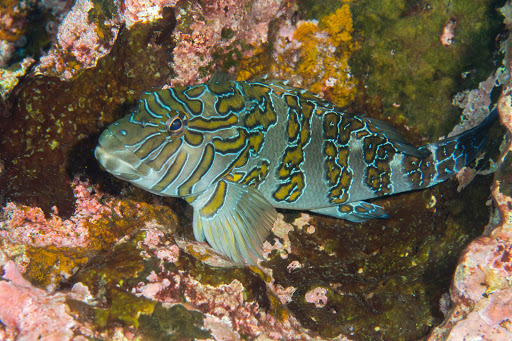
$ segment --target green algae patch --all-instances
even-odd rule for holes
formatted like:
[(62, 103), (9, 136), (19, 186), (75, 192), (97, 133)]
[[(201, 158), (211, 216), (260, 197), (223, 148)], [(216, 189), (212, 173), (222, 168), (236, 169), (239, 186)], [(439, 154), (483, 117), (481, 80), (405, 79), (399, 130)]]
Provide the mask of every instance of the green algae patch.
[(165, 340), (174, 341), (201, 339), (208, 339), (212, 337), (209, 331), (202, 329), (204, 316), (201, 312), (188, 310), (181, 304), (174, 305), (169, 308), (164, 308), (159, 302), (155, 307), (152, 314), (141, 315), (139, 319), (140, 323), (140, 330), (143, 334), (145, 338), (152, 340)]
[[(142, 259), (138, 254), (139, 250), (138, 243), (145, 238), (146, 232), (138, 229), (148, 223), (159, 224), (166, 227), (170, 231), (176, 229), (177, 217), (169, 207), (158, 205), (152, 205), (127, 199), (112, 202), (113, 215), (104, 214), (97, 220), (88, 220), (83, 224), (88, 230), (88, 246), (75, 248), (50, 246), (43, 247), (27, 246), (25, 253), (30, 262), (27, 267), (26, 277), (35, 285), (42, 287), (58, 287), (79, 271), (83, 266), (91, 270), (84, 276), (90, 280), (80, 277), (89, 284), (101, 282), (104, 286), (111, 282), (118, 284), (129, 278), (134, 277), (144, 269)], [(119, 239), (131, 235), (128, 242), (121, 243), (115, 246)], [(116, 257), (107, 257), (112, 252)]]
[(111, 303), (109, 308), (92, 308), (92, 312), (93, 320), (99, 328), (105, 328), (110, 326), (114, 323), (120, 323), (137, 328), (139, 327), (139, 317), (145, 314), (152, 314), (155, 308), (156, 302), (150, 300), (142, 297), (138, 297), (134, 295), (117, 290), (110, 290), (109, 296)]
[[(354, 26), (361, 36), (361, 50), (352, 56), (350, 63), (353, 71), (360, 79), (364, 79), (370, 95), (380, 97), (383, 105), (383, 117), (398, 117), (405, 121), (409, 127), (417, 129), (423, 137), (435, 138), (447, 134), (459, 119), (458, 109), (452, 105), (453, 94), (468, 88), (474, 87), (491, 73), (494, 67), (493, 60), (494, 40), (501, 26), (501, 22), (495, 9), (501, 1), (485, 0), (466, 1), (462, 0), (445, 1), (441, 0), (419, 1), (392, 0), (381, 2), (361, 0), (353, 3), (351, 7), (354, 17)], [(443, 46), (441, 39), (444, 30), (453, 30), (453, 39)]]
[(115, 327), (121, 325), (138, 329), (135, 332), (137, 340), (173, 340), (180, 341), (184, 340), (211, 339), (212, 337), (208, 330), (203, 329), (204, 316), (201, 312), (189, 310), (179, 303), (165, 308), (162, 303), (156, 302), (120, 291), (111, 291), (112, 301), (110, 307), (95, 307), (74, 299), (68, 299), (66, 302), (70, 309), (82, 323), (87, 323), (102, 331), (112, 339), (116, 333)]
[(106, 26), (106, 23), (111, 22), (117, 10), (115, 3), (111, 0), (93, 0), (93, 8), (87, 13), (89, 22), (97, 24), (96, 32), (98, 35), (99, 39), (107, 41), (113, 39), (113, 34), (110, 27)]
[(141, 232), (127, 242), (124, 242), (117, 245), (109, 252), (103, 253), (90, 260), (86, 266), (82, 268), (78, 274), (73, 278), (73, 282), (80, 282), (89, 288), (90, 293), (103, 303), (112, 302), (111, 292), (123, 289), (127, 289), (131, 283), (137, 283), (139, 274), (143, 272), (144, 268), (143, 258), (139, 253), (136, 247), (137, 243), (143, 239), (145, 232)]
[(244, 292), (244, 301), (257, 301), (261, 309), (268, 309), (271, 303), (265, 282), (258, 273), (254, 272), (250, 267), (244, 266), (225, 268), (220, 268), (211, 266), (204, 263), (191, 256), (183, 255), (177, 264), (177, 269), (188, 272), (189, 274), (203, 285), (207, 285), (213, 287), (217, 287), (223, 284), (229, 284), (235, 280), (239, 281), (245, 289)]
[(142, 201), (137, 201), (129, 199), (115, 200), (111, 203), (112, 210), (112, 214), (103, 216), (96, 221), (88, 221), (85, 226), (88, 227), (90, 244), (89, 247), (92, 250), (104, 251), (109, 249), (121, 238), (135, 232), (147, 222), (154, 222), (173, 230), (177, 227), (177, 217), (173, 210), (166, 206), (149, 204)]
[(137, 328), (140, 325), (138, 320), (141, 314), (152, 314), (155, 306), (156, 302), (121, 291), (117, 290), (112, 290), (109, 295), (112, 302), (108, 314), (108, 321), (110, 322), (118, 320), (133, 326)]

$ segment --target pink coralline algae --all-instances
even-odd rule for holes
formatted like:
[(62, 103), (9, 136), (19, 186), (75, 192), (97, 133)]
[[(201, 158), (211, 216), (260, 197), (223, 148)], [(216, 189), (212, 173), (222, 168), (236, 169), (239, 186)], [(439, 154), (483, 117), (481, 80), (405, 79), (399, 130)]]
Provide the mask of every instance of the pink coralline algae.
[(9, 203), (5, 207), (3, 212), (5, 219), (0, 222), (0, 237), (5, 238), (13, 243), (35, 246), (46, 246), (51, 245), (59, 247), (87, 247), (88, 243), (88, 230), (85, 225), (86, 222), (98, 220), (103, 215), (107, 215), (112, 213), (112, 208), (106, 204), (100, 202), (101, 194), (98, 192), (93, 192), (93, 187), (89, 187), (88, 183), (79, 181), (76, 179), (73, 181), (74, 193), (76, 200), (76, 210), (73, 216), (65, 220), (58, 216), (58, 211), (56, 207), (53, 208), (54, 213), (50, 218), (46, 218), (42, 210), (38, 207), (31, 207)]
[(138, 22), (148, 22), (162, 17), (162, 9), (167, 6), (173, 7), (177, 4), (177, 0), (127, 0), (121, 3), (124, 10), (122, 11), (122, 15), (126, 24), (128, 28), (134, 24)]
[[(493, 231), (487, 235), (481, 236), (468, 245), (461, 257), (453, 279), (449, 297), (444, 296), (441, 301), (442, 310), (446, 317), (445, 321), (430, 334), (429, 340), (467, 340), (471, 339), (490, 340), (512, 340), (512, 334), (512, 198), (504, 193), (509, 193), (508, 187), (509, 178), (498, 171), (493, 189), (492, 195), (497, 211), (487, 230)], [(512, 122), (511, 89), (508, 85), (498, 102), (501, 119), (510, 132), (512, 127), (508, 122)], [(510, 167), (510, 163), (502, 166)]]
[(177, 45), (174, 51), (174, 69), (178, 75), (171, 81), (171, 86), (205, 82), (210, 74), (203, 74), (199, 71), (208, 67), (213, 61), (212, 52), (217, 50), (230, 55), (226, 58), (237, 58), (234, 54), (241, 53), (245, 58), (251, 55), (251, 50), (243, 51), (240, 41), (250, 45), (258, 46), (267, 41), (268, 35), (269, 23), (283, 11), (287, 10), (286, 3), (281, 0), (266, 0), (253, 2), (250, 6), (246, 1), (226, 0), (206, 1), (203, 7), (198, 4), (190, 4), (190, 8), (181, 8), (178, 17), (178, 28), (175, 34)]
[(453, 285), (450, 291), (452, 309), (448, 311), (447, 320), (431, 334), (430, 340), (442, 340), (446, 339), (455, 340), (473, 339), (477, 337), (487, 340), (512, 340), (512, 288), (509, 281), (512, 277), (512, 239), (509, 232), (512, 227), (508, 224), (494, 230), (490, 237), (481, 237), (471, 243), (466, 250), (455, 273)]
[(59, 26), (57, 35), (49, 53), (41, 58), (34, 70), (35, 74), (52, 74), (68, 80), (83, 69), (95, 66), (99, 58), (109, 53), (123, 24), (128, 28), (139, 22), (149, 22), (161, 18), (165, 7), (176, 7), (178, 26), (174, 34), (177, 45), (173, 52), (174, 68), (176, 75), (172, 80), (171, 85), (181, 85), (206, 81), (210, 73), (201, 74), (201, 70), (214, 69), (212, 54), (216, 51), (226, 54), (227, 58), (250, 57), (253, 49), (267, 41), (270, 22), (282, 13), (291, 10), (286, 1), (280, 0), (266, 0), (253, 2), (249, 5), (245, 1), (225, 0), (208, 1), (203, 4), (186, 2), (180, 3), (175, 0), (139, 0), (115, 1), (113, 11), (108, 17), (91, 19), (91, 14), (95, 9), (95, 4), (89, 0), (78, 0)]
[(302, 268), (302, 265), (299, 261), (295, 260), (296, 261), (292, 261), (287, 267), (287, 271), (290, 272), (291, 272), (296, 269), (301, 268)]
[[(149, 22), (161, 18), (164, 7), (176, 5), (177, 0), (140, 0), (114, 1), (113, 12), (96, 18), (98, 12), (95, 8), (95, 3), (89, 0), (77, 0), (72, 9), (68, 12), (59, 27), (51, 49), (47, 55), (43, 56), (33, 72), (37, 74), (51, 74), (56, 75), (63, 79), (70, 79), (82, 69), (94, 67), (99, 59), (109, 53), (118, 35), (120, 27), (124, 24), (129, 28), (139, 22)], [(92, 12), (97, 14), (91, 16)]]
[(180, 253), (178, 245), (174, 244), (169, 241), (165, 241), (165, 235), (163, 231), (165, 227), (160, 225), (153, 221), (147, 222), (144, 229), (146, 232), (146, 237), (143, 243), (148, 246), (151, 251), (155, 257), (161, 260), (162, 262), (173, 263), (177, 261)]
[(454, 98), (454, 104), (462, 108), (463, 110), (463, 120), (459, 125), (455, 126), (448, 136), (454, 136), (474, 127), (483, 121), (489, 114), (488, 108), (491, 103), (491, 92), (496, 85), (502, 84), (508, 80), (508, 72), (503, 69), (498, 69), (497, 72), (490, 76), (485, 81), (480, 83), (477, 89), (463, 91), (457, 94)]
[(81, 335), (92, 336), (92, 332), (86, 327), (78, 322), (71, 316), (69, 308), (66, 302), (66, 298), (83, 299), (81, 294), (72, 292), (68, 294), (49, 294), (42, 290), (34, 287), (27, 281), (23, 279), (12, 261), (8, 261), (3, 267), (4, 274), (0, 283), (0, 320), (5, 327), (0, 329), (0, 336), (16, 336), (15, 340), (71, 340), (86, 341), (86, 337)]
[(19, 1), (4, 1), (0, 2), (0, 67), (4, 67), (11, 58), (16, 49), (17, 42), (25, 39), (24, 35), (27, 29), (30, 15), (34, 8), (36, 1), (34, 0), (21, 0)]
[[(257, 302), (246, 300), (245, 288), (241, 282), (235, 279), (231, 283), (214, 286), (203, 284), (193, 277), (182, 273), (164, 273), (158, 274), (153, 272), (147, 277), (148, 283), (141, 283), (131, 291), (138, 296), (142, 296), (168, 304), (174, 304), (181, 303), (190, 310), (197, 310), (205, 313), (204, 328), (210, 330), (216, 340), (234, 340), (239, 339), (241, 335), (245, 335), (251, 339), (258, 337), (265, 337), (273, 339), (284, 339), (291, 340), (312, 339), (294, 318), (290, 316), (284, 321), (279, 321), (274, 317), (262, 311)], [(227, 334), (230, 338), (226, 339)]]
[(440, 38), (441, 42), (444, 46), (448, 46), (452, 45), (455, 41), (455, 34), (456, 20), (452, 18), (453, 19), (449, 19), (445, 26), (444, 26), (442, 34)]
[[(35, 74), (40, 74), (48, 72), (55, 74), (64, 79), (69, 79), (81, 69), (95, 66), (99, 58), (105, 55), (109, 52), (118, 33), (121, 23), (117, 20), (112, 20), (101, 24), (109, 27), (109, 38), (105, 38), (106, 32), (103, 32), (98, 23), (90, 22), (88, 13), (94, 8), (94, 4), (88, 0), (78, 0), (65, 17), (59, 27), (56, 40), (49, 53), (41, 58), (39, 63), (34, 70)], [(75, 61), (70, 63), (69, 57), (72, 57)]]
[(278, 218), (273, 227), (272, 232), (278, 237), (284, 241), (281, 242), (278, 238), (274, 238), (272, 245), (269, 241), (265, 241), (263, 245), (264, 257), (267, 258), (273, 250), (277, 250), (280, 255), (285, 260), (291, 252), (291, 244), (288, 235), (289, 232), (294, 230), (294, 226), (285, 222), (282, 214), (278, 214)]
[(306, 302), (315, 304), (316, 309), (317, 308), (323, 308), (327, 303), (328, 299), (326, 293), (327, 295), (327, 289), (319, 287), (318, 287), (306, 293), (305, 298)]
[(288, 287), (285, 288), (278, 284), (273, 289), (275, 293), (283, 304), (287, 304), (291, 302), (292, 302), (292, 299), (294, 292), (298, 289), (292, 286)]

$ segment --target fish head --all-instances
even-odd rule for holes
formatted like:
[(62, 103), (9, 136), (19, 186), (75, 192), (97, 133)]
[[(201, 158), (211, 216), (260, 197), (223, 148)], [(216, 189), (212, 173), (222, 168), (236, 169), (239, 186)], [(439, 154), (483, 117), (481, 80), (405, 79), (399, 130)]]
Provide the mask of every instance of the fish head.
[(238, 124), (238, 115), (231, 113), (223, 115), (209, 108), (214, 106), (214, 97), (205, 95), (206, 85), (197, 86), (160, 90), (143, 94), (135, 111), (110, 125), (101, 134), (94, 153), (97, 160), (108, 172), (141, 188), (158, 195), (186, 197), (195, 195), (202, 192), (229, 172), (236, 162), (237, 155), (245, 146), (245, 134)]

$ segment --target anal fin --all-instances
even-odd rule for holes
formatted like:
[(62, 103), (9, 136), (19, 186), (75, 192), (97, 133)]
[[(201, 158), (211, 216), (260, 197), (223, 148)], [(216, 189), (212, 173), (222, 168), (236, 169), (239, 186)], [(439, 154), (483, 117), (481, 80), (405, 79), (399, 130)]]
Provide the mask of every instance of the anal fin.
[(262, 245), (277, 218), (277, 213), (275, 209), (263, 196), (257, 189), (249, 186), (222, 180), (200, 195), (191, 203), (194, 209), (193, 226), (195, 238), (199, 241), (207, 241), (214, 249), (225, 254), (236, 262), (246, 261), (254, 265), (256, 261), (262, 255)]
[(387, 218), (388, 216), (384, 209), (380, 206), (363, 201), (352, 202), (343, 204), (338, 206), (334, 206), (312, 210), (311, 212), (343, 219), (354, 222), (362, 222), (368, 219)]

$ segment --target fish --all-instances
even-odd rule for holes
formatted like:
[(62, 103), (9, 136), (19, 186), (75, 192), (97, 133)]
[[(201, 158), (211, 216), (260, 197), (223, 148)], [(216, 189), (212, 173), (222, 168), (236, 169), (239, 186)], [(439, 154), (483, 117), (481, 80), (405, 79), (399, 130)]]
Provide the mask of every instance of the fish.
[(184, 198), (193, 208), (193, 230), (196, 241), (205, 242), (237, 263), (254, 264), (262, 257), (262, 246), (277, 218), (276, 208), (306, 211), (355, 222), (389, 217), (383, 208), (366, 200), (429, 187), (448, 179), (476, 158), (485, 143), (488, 129), (498, 116), (496, 109), (479, 125), (458, 135), (418, 147), (409, 143), (389, 124), (366, 116), (347, 113), (338, 106), (303, 89), (290, 86), (283, 81), (261, 79), (252, 81), (221, 81), (149, 91), (142, 94), (135, 110), (107, 127), (100, 136), (93, 154), (104, 169), (116, 177), (157, 195)]

